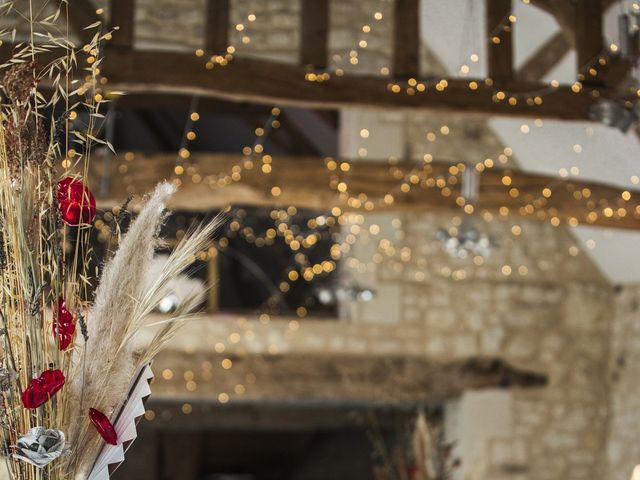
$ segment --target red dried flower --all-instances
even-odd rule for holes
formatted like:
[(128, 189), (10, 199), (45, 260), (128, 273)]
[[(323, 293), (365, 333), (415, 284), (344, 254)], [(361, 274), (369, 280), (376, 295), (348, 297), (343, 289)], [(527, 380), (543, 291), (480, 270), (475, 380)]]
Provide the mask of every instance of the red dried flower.
[(57, 183), (57, 198), (59, 211), (62, 217), (63, 221), (69, 225), (74, 226), (90, 224), (95, 219), (96, 213), (96, 202), (94, 197), (90, 190), (80, 181), (72, 177), (67, 177)]
[(92, 423), (102, 438), (109, 444), (113, 445), (117, 445), (118, 437), (114, 427), (110, 421), (107, 416), (98, 410), (91, 408), (89, 410), (89, 416)]
[(53, 370), (46, 370), (37, 378), (32, 379), (27, 388), (23, 391), (21, 397), (24, 408), (33, 409), (37, 408), (45, 403), (61, 389), (65, 382), (65, 377), (61, 370), (57, 369)]
[(73, 314), (66, 308), (66, 304), (63, 298), (59, 296), (58, 305), (55, 315), (54, 313), (53, 334), (60, 351), (66, 350), (72, 342), (76, 329)]

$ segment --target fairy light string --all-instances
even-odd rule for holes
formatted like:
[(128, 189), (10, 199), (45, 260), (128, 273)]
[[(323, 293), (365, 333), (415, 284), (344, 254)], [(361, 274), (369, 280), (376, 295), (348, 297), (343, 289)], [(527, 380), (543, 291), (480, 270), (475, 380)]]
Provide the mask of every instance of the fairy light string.
[[(236, 210), (232, 211), (231, 231), (237, 236), (259, 247), (271, 247), (275, 238), (283, 238), (292, 251), (300, 254), (317, 239), (317, 229), (329, 224), (341, 226), (344, 230), (335, 237), (330, 256), (312, 266), (303, 257), (283, 273), (282, 281), (277, 284), (280, 290), (293, 282), (310, 281), (317, 276), (333, 271), (339, 265), (358, 271), (370, 262), (377, 266), (386, 259), (398, 258), (401, 265), (410, 259), (413, 252), (396, 239), (381, 237), (380, 226), (376, 224), (367, 225), (366, 215), (392, 203), (413, 189), (438, 189), (441, 195), (447, 197), (455, 196), (461, 173), (468, 166), (461, 164), (452, 165), (446, 174), (435, 175), (432, 167), (433, 155), (427, 152), (412, 165), (396, 165), (393, 160), (389, 162), (389, 176), (396, 181), (394, 187), (379, 198), (370, 198), (361, 192), (351, 192), (349, 180), (358, 161), (328, 158), (324, 160), (326, 169), (331, 174), (328, 187), (336, 193), (336, 202), (324, 213), (302, 225), (292, 223), (297, 208), (292, 205), (273, 208), (270, 213), (274, 224), (263, 232), (256, 232), (242, 224), (245, 218)], [(280, 111), (276, 106), (265, 126), (256, 127), (254, 144), (243, 147), (244, 159), (227, 172), (200, 178), (196, 161), (190, 157), (189, 142), (196, 138), (188, 138), (178, 154), (176, 168), (182, 166), (182, 172), (174, 172), (184, 181), (205, 182), (214, 190), (242, 181), (242, 171), (257, 168), (265, 175), (268, 193), (275, 199), (282, 196), (284, 186), (269, 181), (277, 166), (277, 158), (265, 151), (265, 140), (271, 128), (278, 128)], [(510, 221), (515, 211), (525, 218), (535, 218), (548, 222), (555, 227), (563, 225), (556, 209), (547, 205), (561, 183), (560, 179), (542, 187), (538, 195), (530, 199), (523, 198), (517, 183), (517, 171), (506, 170), (502, 178), (505, 198), (522, 198), (522, 205), (510, 208), (504, 205), (496, 213), (470, 208), (459, 196), (454, 198), (464, 213), (452, 216), (450, 229), (454, 231), (460, 226), (464, 215), (475, 214), (485, 222)], [(574, 202), (587, 204), (590, 210), (585, 219), (568, 218), (565, 223), (570, 226), (594, 222), (601, 216), (614, 218), (640, 214), (628, 211), (625, 206), (634, 195), (625, 189), (612, 205), (594, 197), (587, 187), (577, 188), (571, 192)], [(485, 91), (481, 86), (490, 87), (493, 101), (511, 106), (524, 102), (531, 106), (542, 105), (545, 96), (558, 88), (560, 83), (553, 81), (550, 85), (531, 92), (510, 92), (495, 85), (491, 79), (468, 78), (468, 89)], [(368, 48), (371, 42), (369, 36), (379, 19), (374, 17), (374, 22), (361, 26), (362, 36), (355, 47), (345, 55), (335, 57), (332, 70), (323, 72), (308, 72), (305, 77), (310, 82), (320, 83), (344, 74), (345, 60), (354, 68), (361, 64), (359, 52)], [(423, 80), (409, 77), (405, 82), (389, 81), (387, 88), (391, 93), (414, 95), (425, 93), (436, 94), (445, 92), (449, 85), (447, 79)], [(237, 52), (235, 45), (229, 45), (226, 52), (205, 58), (205, 52), (196, 50), (195, 55), (206, 60), (205, 69), (228, 66)], [(508, 146), (492, 158), (479, 159), (472, 167), (481, 172), (506, 164), (513, 151)], [(475, 256), (467, 267), (440, 270), (442, 276), (458, 281), (469, 278), (468, 268), (487, 267), (487, 261)], [(349, 255), (354, 245), (365, 237), (378, 240), (375, 252), (365, 261)], [(510, 30), (517, 19), (510, 13), (491, 33), (491, 40), (500, 45), (500, 35)], [(527, 276), (528, 266), (504, 264), (497, 267), (500, 274)], [(522, 236), (524, 228), (519, 220), (508, 229), (513, 238)], [(267, 323), (271, 317), (266, 306), (256, 312), (261, 323)], [(394, 231), (403, 232), (403, 221), (399, 216), (390, 220)], [(561, 177), (578, 174), (577, 166), (567, 166)], [(447, 141), (455, 141), (456, 132), (441, 133), (436, 138), (447, 137)], [(479, 53), (473, 52), (467, 56), (474, 65), (481, 60)], [(469, 65), (462, 63), (459, 73), (465, 78), (470, 72)], [(570, 87), (578, 95), (585, 87), (578, 81)], [(217, 399), (225, 404), (232, 392), (222, 392)], [(222, 354), (227, 347), (216, 342), (215, 351)], [(596, 63), (606, 62), (606, 54), (593, 58)], [(248, 26), (243, 24), (236, 32), (245, 36)], [(424, 281), (424, 272), (417, 271), (415, 281)], [(580, 250), (573, 244), (568, 254), (575, 256)], [(307, 311), (296, 309), (296, 315), (303, 318)], [(632, 184), (640, 183), (639, 176), (631, 176)], [(591, 95), (599, 96), (598, 89), (588, 89)], [(360, 134), (368, 137), (371, 133), (364, 127)], [(391, 74), (384, 66), (380, 72), (383, 76)], [(239, 337), (235, 336), (226, 343), (234, 345)], [(184, 176), (190, 167), (194, 168), (192, 175)], [(196, 380), (184, 378), (187, 386)], [(615, 48), (612, 44), (608, 49), (615, 53)], [(198, 113), (192, 108), (190, 114)], [(224, 243), (224, 236), (218, 241)]]

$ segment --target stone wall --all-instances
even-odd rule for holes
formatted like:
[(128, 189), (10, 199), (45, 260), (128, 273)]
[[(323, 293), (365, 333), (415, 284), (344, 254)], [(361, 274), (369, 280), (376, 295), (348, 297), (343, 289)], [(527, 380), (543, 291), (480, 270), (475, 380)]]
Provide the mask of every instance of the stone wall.
[[(565, 479), (604, 478), (608, 396), (607, 368), (611, 290), (581, 252), (574, 258), (575, 246), (569, 232), (540, 223), (498, 219), (480, 226), (499, 238), (502, 246), (479, 268), (471, 262), (451, 261), (432, 240), (435, 231), (451, 221), (448, 215), (427, 214), (419, 217), (403, 217), (400, 238), (394, 246), (397, 253), (357, 277), (383, 293), (372, 304), (360, 304), (354, 308), (353, 321), (361, 324), (380, 323), (397, 332), (382, 343), (385, 349), (391, 344), (411, 352), (415, 342), (421, 341), (422, 355), (438, 359), (462, 358), (473, 355), (497, 355), (514, 365), (544, 372), (549, 376), (549, 387), (536, 390), (513, 390), (510, 405), (513, 422), (510, 436), (505, 437), (504, 432), (481, 447), (484, 465), (466, 465), (464, 478)], [(374, 238), (370, 246), (357, 245), (359, 259), (364, 251), (380, 253)], [(521, 228), (518, 237), (513, 235), (515, 225)], [(513, 469), (520, 473), (507, 476)]]
[(611, 384), (611, 423), (608, 444), (609, 480), (629, 480), (635, 466), (640, 464), (640, 442), (638, 442), (638, 431), (640, 431), (640, 389), (638, 385), (640, 377), (640, 285), (622, 287), (616, 294), (612, 319), (612, 345), (610, 370)]

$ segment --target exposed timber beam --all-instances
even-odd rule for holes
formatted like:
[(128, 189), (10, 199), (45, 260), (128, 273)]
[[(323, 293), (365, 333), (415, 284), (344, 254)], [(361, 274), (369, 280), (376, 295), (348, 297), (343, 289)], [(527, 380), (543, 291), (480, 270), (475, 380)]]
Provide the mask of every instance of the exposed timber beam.
[(118, 31), (114, 34), (109, 46), (118, 47), (124, 49), (132, 49), (134, 38), (135, 12), (135, 6), (136, 0), (111, 0), (111, 28), (117, 27)]
[[(209, 179), (231, 174), (233, 167), (246, 165), (247, 157), (234, 154), (194, 153), (189, 160), (197, 164), (200, 181), (196, 183), (183, 176), (183, 186), (173, 198), (171, 208), (190, 210), (205, 210), (223, 208), (231, 204), (277, 205), (282, 204), (321, 209), (337, 205), (347, 210), (356, 210), (341, 200), (337, 190), (339, 182), (345, 181), (350, 196), (365, 194), (377, 210), (417, 212), (432, 210), (461, 211), (457, 202), (460, 182), (449, 183), (451, 163), (439, 162), (428, 164), (405, 162), (393, 164), (383, 161), (352, 161), (349, 173), (338, 173), (340, 169), (330, 170), (325, 159), (302, 157), (274, 157), (271, 174), (264, 175), (255, 160), (251, 169), (241, 169), (242, 180), (223, 187), (209, 186)], [(519, 172), (509, 172), (495, 168), (484, 171), (481, 177), (478, 209), (496, 213), (506, 206), (511, 214), (549, 221), (553, 217), (570, 224), (578, 223), (628, 229), (640, 229), (640, 191), (631, 193), (630, 201), (621, 200), (622, 189), (593, 182), (581, 182)], [(176, 161), (176, 154), (137, 155), (133, 161), (115, 160), (110, 163), (110, 171), (104, 172), (101, 162), (93, 162), (91, 178), (99, 179), (105, 173), (110, 176), (111, 191), (98, 201), (104, 207), (118, 205), (131, 194), (139, 194), (152, 190), (159, 180), (172, 178)], [(451, 192), (444, 192), (435, 185), (438, 178), (444, 179)], [(405, 181), (412, 186), (407, 193), (401, 193), (400, 185)], [(271, 193), (271, 186), (280, 186), (281, 194), (275, 198)], [(393, 193), (393, 203), (383, 201), (385, 194)], [(404, 180), (416, 174), (417, 183)], [(120, 169), (124, 165), (125, 176)]]
[(419, 22), (419, 0), (396, 0), (394, 4), (393, 59), (393, 73), (396, 78), (406, 78), (411, 77), (416, 78), (419, 74), (419, 49), (420, 45)]
[(328, 50), (329, 12), (330, 0), (303, 0), (301, 3), (301, 23), (300, 64), (307, 66), (311, 66), (316, 69), (323, 69), (327, 66)]
[[(589, 108), (600, 98), (620, 98), (617, 90), (604, 87), (598, 88), (598, 96), (592, 94), (592, 90), (588, 85), (576, 94), (567, 86), (552, 88), (545, 83), (520, 80), (502, 81), (499, 86), (489, 86), (481, 79), (442, 78), (448, 82), (444, 91), (436, 91), (433, 79), (424, 81), (426, 92), (409, 95), (401, 89), (400, 93), (393, 93), (390, 88), (394, 81), (378, 76), (335, 76), (321, 84), (305, 80), (306, 67), (255, 59), (236, 58), (224, 67), (216, 66), (211, 70), (206, 69), (202, 59), (190, 54), (166, 51), (142, 51), (130, 50), (123, 45), (109, 44), (105, 50), (102, 72), (108, 80), (105, 88), (134, 94), (161, 95), (198, 95), (204, 98), (215, 98), (229, 101), (331, 110), (353, 107), (421, 111), (441, 111), (470, 114), (546, 118), (590, 121)], [(45, 65), (64, 56), (64, 51), (52, 50), (38, 54), (41, 64)], [(500, 89), (521, 99), (514, 105), (496, 99), (496, 92)], [(0, 60), (10, 59), (14, 51), (9, 44), (0, 45)], [(542, 91), (541, 104), (534, 104), (532, 97)], [(636, 100), (635, 92), (625, 94), (622, 98)], [(476, 88), (472, 90), (469, 86), (471, 81), (476, 81)]]
[[(305, 66), (287, 65), (253, 59), (236, 58), (225, 67), (216, 66), (211, 70), (206, 69), (203, 61), (196, 56), (177, 52), (140, 52), (109, 49), (104, 60), (103, 70), (109, 81), (108, 86), (114, 89), (142, 93), (182, 93), (283, 106), (297, 106), (324, 109), (353, 107), (423, 110), (435, 110), (498, 115), (527, 116), (573, 120), (589, 120), (588, 109), (596, 100), (585, 87), (580, 93), (573, 93), (570, 88), (561, 86), (545, 94), (541, 105), (532, 105), (523, 100), (514, 105), (496, 101), (494, 97), (496, 90), (479, 79), (476, 91), (469, 88), (469, 79), (448, 79), (448, 87), (441, 93), (429, 85), (426, 92), (413, 95), (391, 92), (388, 79), (372, 76), (335, 76), (321, 84), (305, 80)], [(508, 81), (499, 86), (514, 95), (524, 95), (539, 91), (549, 87), (538, 82)], [(608, 97), (608, 91), (600, 88), (600, 97)]]
[(559, 31), (545, 42), (534, 54), (532, 54), (522, 67), (518, 70), (517, 77), (523, 80), (531, 81), (540, 80), (552, 70), (564, 57), (571, 50), (571, 45), (566, 36), (563, 32)]
[(513, 47), (511, 23), (509, 19), (511, 12), (511, 0), (486, 0), (486, 7), (487, 42), (488, 60), (488, 73), (489, 77), (501, 83), (512, 78), (513, 78)]
[(603, 52), (603, 8), (601, 0), (581, 0), (576, 2), (575, 29), (575, 43), (577, 54), (577, 62), (578, 78), (586, 82), (594, 83), (599, 81), (598, 74), (598, 58)]
[[(540, 9), (553, 16), (558, 24), (561, 30), (573, 47), (575, 41), (575, 23), (576, 9), (573, 2), (564, 0), (531, 0), (531, 4)], [(604, 0), (609, 3), (615, 0)]]
[[(555, 58), (562, 58), (562, 49), (560, 40), (556, 38), (560, 33), (564, 36), (567, 44), (566, 51), (574, 47), (577, 52), (577, 73), (580, 80), (597, 85), (605, 85), (611, 91), (623, 88), (633, 66), (633, 62), (613, 54), (605, 48), (602, 31), (602, 16), (617, 0), (583, 0), (572, 2), (561, 0), (531, 0), (532, 4), (553, 16), (560, 27), (560, 32), (550, 39), (545, 46), (540, 48), (520, 71), (519, 77), (523, 79), (535, 79), (535, 69), (539, 68), (542, 73), (546, 67), (554, 67), (549, 63)], [(605, 61), (604, 65), (600, 63), (601, 59)], [(595, 76), (590, 71), (593, 67)]]
[[(199, 385), (198, 391), (188, 394), (192, 401), (210, 401), (217, 397), (217, 392), (230, 391), (251, 372), (260, 380), (252, 385), (242, 397), (242, 403), (268, 399), (271, 405), (279, 401), (296, 401), (301, 406), (311, 406), (329, 398), (334, 402), (368, 402), (368, 406), (396, 404), (436, 402), (457, 397), (469, 389), (498, 388), (540, 388), (547, 384), (547, 376), (543, 373), (516, 367), (501, 359), (488, 357), (473, 357), (445, 362), (437, 362), (426, 358), (411, 356), (340, 355), (288, 353), (284, 355), (235, 355), (231, 353), (220, 356), (205, 350), (207, 335), (202, 335), (202, 350), (195, 345), (196, 352), (189, 354), (175, 350), (164, 351), (157, 360), (157, 368), (179, 370), (208, 360), (217, 365), (225, 356), (233, 361), (233, 370), (213, 369), (211, 379)], [(175, 391), (185, 390), (177, 375), (174, 381), (164, 381), (155, 386), (153, 398), (155, 402), (175, 397)], [(337, 425), (336, 420), (325, 415), (320, 418), (311, 417), (292, 428)], [(258, 427), (266, 428), (268, 419), (263, 420)], [(369, 381), (374, 375), (376, 382)]]
[(229, 0), (207, 0), (206, 8), (205, 27), (205, 50), (211, 54), (224, 54), (229, 45), (230, 4)]
[(598, 69), (600, 73), (598, 77), (608, 88), (612, 90), (616, 89), (624, 94), (624, 88), (630, 87), (629, 93), (636, 92), (635, 82), (631, 76), (637, 58), (632, 60), (625, 58), (618, 54), (611, 54), (611, 51), (602, 57), (606, 59), (606, 65)]

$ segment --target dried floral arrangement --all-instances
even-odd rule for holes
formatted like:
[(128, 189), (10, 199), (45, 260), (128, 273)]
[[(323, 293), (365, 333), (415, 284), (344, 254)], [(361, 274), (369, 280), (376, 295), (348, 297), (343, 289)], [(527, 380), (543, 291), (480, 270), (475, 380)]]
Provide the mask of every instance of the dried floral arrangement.
[[(98, 22), (86, 28), (95, 33), (90, 43), (77, 48), (57, 25), (71, 6), (59, 1), (55, 13), (45, 16), (28, 1), (21, 1), (22, 11), (14, 3), (2, 3), (0, 13), (21, 17), (29, 27), (29, 39), (23, 43), (15, 42), (16, 31), (0, 31), (14, 43), (12, 58), (2, 66), (2, 100), (0, 114), (0, 336), (0, 430), (7, 468), (12, 479), (71, 479), (108, 478), (109, 462), (123, 459), (122, 443), (135, 437), (135, 418), (145, 411), (138, 400), (148, 394), (149, 362), (184, 319), (191, 302), (185, 301), (183, 308), (156, 328), (157, 333), (151, 342), (142, 346), (136, 334), (149, 325), (148, 316), (162, 296), (165, 283), (190, 265), (196, 254), (207, 246), (216, 226), (216, 221), (193, 230), (180, 241), (159, 273), (150, 280), (148, 273), (159, 240), (159, 228), (165, 218), (166, 201), (174, 191), (174, 186), (162, 182), (149, 197), (113, 255), (98, 271), (92, 269), (89, 236), (96, 213), (96, 202), (86, 179), (92, 148), (97, 145), (112, 148), (95, 133), (103, 116), (99, 110), (104, 101), (100, 83), (101, 45), (113, 35)], [(78, 119), (85, 119), (78, 128)]]
[(419, 408), (409, 425), (396, 425), (395, 440), (391, 448), (388, 447), (374, 412), (369, 412), (365, 419), (368, 426), (367, 434), (372, 446), (372, 457), (376, 462), (373, 475), (376, 480), (451, 480), (455, 471), (460, 465), (460, 461), (452, 455), (455, 444), (446, 440), (442, 426), (434, 426), (429, 423), (425, 409)]

